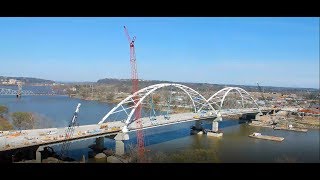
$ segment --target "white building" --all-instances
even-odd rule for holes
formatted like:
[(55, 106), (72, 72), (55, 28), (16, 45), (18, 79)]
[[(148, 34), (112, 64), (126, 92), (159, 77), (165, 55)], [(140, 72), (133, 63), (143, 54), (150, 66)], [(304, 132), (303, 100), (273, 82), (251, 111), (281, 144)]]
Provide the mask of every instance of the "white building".
[(9, 84), (16, 84), (16, 81), (18, 80), (14, 79), (9, 79), (8, 85)]

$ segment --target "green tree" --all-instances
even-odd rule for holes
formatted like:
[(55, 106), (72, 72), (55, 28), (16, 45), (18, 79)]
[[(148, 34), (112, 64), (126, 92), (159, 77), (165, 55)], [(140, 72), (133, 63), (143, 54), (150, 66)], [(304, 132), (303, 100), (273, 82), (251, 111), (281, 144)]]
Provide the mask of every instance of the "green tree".
[(13, 125), (17, 128), (21, 130), (22, 129), (33, 129), (35, 127), (36, 123), (36, 119), (34, 115), (32, 113), (28, 112), (13, 112), (11, 116), (13, 121)]

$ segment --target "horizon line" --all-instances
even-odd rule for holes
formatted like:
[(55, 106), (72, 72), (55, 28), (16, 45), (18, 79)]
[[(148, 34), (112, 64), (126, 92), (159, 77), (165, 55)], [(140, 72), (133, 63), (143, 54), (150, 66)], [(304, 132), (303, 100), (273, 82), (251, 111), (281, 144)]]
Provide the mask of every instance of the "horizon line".
[[(129, 78), (104, 78), (96, 80), (97, 81), (73, 81), (75, 80), (64, 81), (56, 80), (44, 79), (36, 77), (17, 76), (7, 76), (1, 75), (0, 77), (18, 78), (34, 78), (39, 79), (52, 81), (60, 83), (97, 83), (98, 81), (98, 80), (107, 79), (125, 80), (132, 80)], [(229, 83), (218, 83), (200, 82), (187, 82), (177, 81), (163, 80), (159, 80), (151, 79), (153, 80), (145, 79), (140, 79), (138, 80), (151, 81), (165, 81), (177, 83), (191, 83), (204, 84), (208, 84), (215, 85), (213, 84), (220, 85), (229, 85), (246, 86), (257, 86), (255, 85), (235, 84)], [(265, 87), (270, 87), (287, 88), (291, 88), (308, 89), (313, 89), (320, 90), (320, 87), (316, 88), (317, 87), (301, 87), (283, 86), (282, 86), (264, 85), (259, 84), (260, 86)]]

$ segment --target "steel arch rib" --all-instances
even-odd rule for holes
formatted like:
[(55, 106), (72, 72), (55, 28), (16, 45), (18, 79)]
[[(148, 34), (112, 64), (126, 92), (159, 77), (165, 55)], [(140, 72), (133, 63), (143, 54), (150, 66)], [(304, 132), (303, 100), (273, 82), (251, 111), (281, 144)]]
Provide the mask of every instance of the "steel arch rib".
[(241, 88), (237, 88), (247, 94), (257, 107), (260, 111), (260, 108), (258, 104), (257, 105), (256, 101), (248, 92)]
[(241, 89), (239, 88), (235, 89), (237, 90), (241, 97), (242, 101), (242, 106), (244, 109), (244, 98), (241, 92), (240, 93)]
[(145, 93), (139, 100), (134, 106), (129, 114), (125, 122), (127, 124), (129, 124), (132, 116), (137, 107), (141, 104), (144, 99), (153, 92), (158, 89), (169, 86), (173, 86), (180, 89), (186, 93), (188, 95), (192, 102), (195, 111), (196, 113), (197, 109), (194, 99), (193, 99), (191, 94), (187, 91), (191, 91), (201, 98), (202, 101), (206, 104), (217, 114), (216, 110), (210, 105), (202, 95), (193, 89), (184, 85), (179, 84), (163, 83), (162, 84), (158, 84), (149, 86), (140, 90), (129, 96), (122, 101), (110, 111), (106, 114), (98, 124), (100, 124), (102, 123), (122, 105), (129, 100), (141, 93)]
[(234, 89), (235, 88), (230, 87), (229, 88), (225, 94), (224, 94), (222, 99), (220, 103), (220, 107), (222, 108), (224, 101), (225, 98), (230, 91)]
[(244, 100), (242, 93), (240, 92), (241, 90), (245, 92), (246, 91), (242, 89), (237, 87), (229, 87), (229, 88), (225, 94), (224, 95), (220, 104), (221, 109), (224, 102), (225, 98), (230, 91), (235, 90), (240, 94), (242, 101), (242, 106), (244, 107), (243, 99)]
[(237, 87), (228, 87), (224, 88), (220, 90), (213, 95), (207, 100), (208, 102), (212, 100), (213, 98), (217, 97), (217, 95), (224, 91), (226, 91), (221, 100), (220, 105), (220, 107), (221, 109), (225, 98), (230, 91), (234, 89), (239, 93), (242, 99), (242, 106), (243, 104), (243, 98), (244, 98), (241, 92), (244, 92), (254, 103), (259, 110), (260, 110), (260, 107), (259, 106), (253, 98), (248, 92), (241, 88)]
[[(197, 111), (196, 106), (192, 97), (189, 92), (184, 89), (185, 88), (194, 92), (198, 95), (206, 102), (207, 102), (205, 98), (199, 93), (191, 88), (188, 87), (183, 85), (177, 84), (160, 84), (160, 86), (154, 88), (150, 91), (145, 94), (138, 102), (131, 111), (125, 123), (128, 124), (130, 123), (130, 120), (133, 114), (136, 109), (147, 96), (156, 90), (163, 87), (172, 86), (176, 87), (184, 91), (191, 99), (193, 103), (195, 110), (196, 113)], [(214, 108), (210, 105), (209, 105), (215, 113), (217, 113)]]
[(155, 86), (156, 85), (151, 85), (153, 86), (149, 86), (138, 91), (133, 94), (132, 94), (123, 100), (116, 106), (106, 114), (98, 124), (100, 124), (104, 122), (114, 111), (122, 105), (126, 103), (125, 102), (134, 97), (139, 93), (144, 91)]

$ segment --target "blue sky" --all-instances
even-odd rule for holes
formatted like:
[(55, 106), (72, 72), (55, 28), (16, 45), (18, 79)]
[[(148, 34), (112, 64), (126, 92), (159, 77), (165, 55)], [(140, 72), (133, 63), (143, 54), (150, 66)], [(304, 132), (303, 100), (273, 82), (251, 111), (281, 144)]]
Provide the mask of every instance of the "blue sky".
[(129, 45), (122, 26), (127, 25), (130, 35), (136, 35), (136, 53), (139, 78), (150, 80), (166, 80), (188, 82), (201, 82), (221, 84), (233, 84), (254, 85), (258, 82), (264, 86), (305, 87), (319, 88), (319, 18), (208, 18), (169, 18), (150, 18), (145, 17), (133, 18), (88, 18), (0, 18), (0, 76), (20, 76), (35, 77), (60, 81), (96, 81), (102, 78), (130, 78)]

